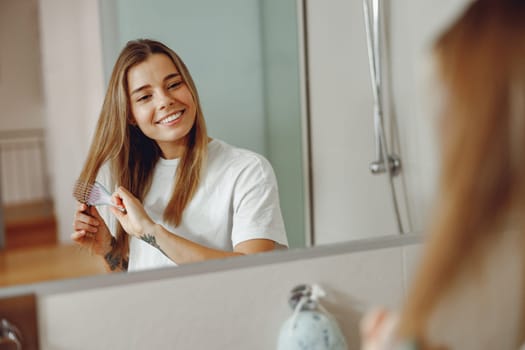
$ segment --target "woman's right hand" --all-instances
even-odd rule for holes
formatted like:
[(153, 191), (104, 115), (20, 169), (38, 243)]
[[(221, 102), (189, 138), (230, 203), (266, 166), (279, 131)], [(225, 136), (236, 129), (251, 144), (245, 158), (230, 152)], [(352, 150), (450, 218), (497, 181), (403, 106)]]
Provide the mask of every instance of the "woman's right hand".
[(103, 256), (109, 252), (112, 247), (111, 245), (112, 237), (107, 226), (95, 207), (94, 206), (88, 207), (86, 204), (78, 203), (76, 213), (75, 211), (73, 226), (75, 232), (71, 234), (71, 239), (76, 243), (91, 250), (95, 254)]

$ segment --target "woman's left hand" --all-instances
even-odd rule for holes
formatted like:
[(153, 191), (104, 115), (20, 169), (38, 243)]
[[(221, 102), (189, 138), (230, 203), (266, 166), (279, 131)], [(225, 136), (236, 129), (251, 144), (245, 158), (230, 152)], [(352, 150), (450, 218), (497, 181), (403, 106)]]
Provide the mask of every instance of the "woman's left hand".
[(111, 211), (119, 221), (125, 231), (129, 234), (139, 238), (143, 235), (148, 233), (148, 230), (151, 230), (155, 224), (151, 218), (149, 217), (140, 201), (124, 187), (120, 186), (112, 196), (114, 202), (122, 206), (126, 209), (126, 212), (124, 213), (115, 208), (111, 207)]

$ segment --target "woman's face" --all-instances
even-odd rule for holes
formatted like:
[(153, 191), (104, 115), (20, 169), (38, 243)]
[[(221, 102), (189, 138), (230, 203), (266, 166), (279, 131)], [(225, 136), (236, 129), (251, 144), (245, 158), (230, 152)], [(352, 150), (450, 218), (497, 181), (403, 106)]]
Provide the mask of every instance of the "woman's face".
[(186, 136), (194, 124), (196, 117), (196, 106), (192, 95), (190, 91), (176, 67), (169, 57), (163, 54), (153, 54), (146, 60), (130, 68), (127, 75), (131, 112), (134, 119), (141, 131), (148, 137), (156, 141), (166, 159), (173, 159), (181, 156), (186, 144)]

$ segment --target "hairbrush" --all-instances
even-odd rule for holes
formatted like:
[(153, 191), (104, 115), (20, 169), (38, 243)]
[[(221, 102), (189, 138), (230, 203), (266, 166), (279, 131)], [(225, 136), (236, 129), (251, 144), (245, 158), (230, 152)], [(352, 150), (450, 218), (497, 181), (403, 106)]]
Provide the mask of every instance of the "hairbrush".
[(96, 181), (93, 183), (89, 183), (81, 181), (76, 181), (74, 188), (73, 193), (74, 198), (80, 202), (91, 206), (95, 206), (108, 205), (113, 207), (125, 213), (127, 211), (123, 207), (115, 205), (111, 200), (111, 195), (107, 189), (103, 185)]

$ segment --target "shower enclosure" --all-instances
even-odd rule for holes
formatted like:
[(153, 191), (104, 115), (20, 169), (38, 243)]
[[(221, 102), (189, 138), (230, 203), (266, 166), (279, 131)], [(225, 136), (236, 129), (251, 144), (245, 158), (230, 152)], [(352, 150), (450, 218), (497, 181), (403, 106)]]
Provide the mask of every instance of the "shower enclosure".
[(428, 79), (432, 61), (429, 49), (434, 38), (459, 11), (466, 1), (447, 1), (436, 3), (429, 0), (402, 0), (398, 1), (368, 0), (359, 1), (331, 0), (325, 2), (303, 0), (305, 23), (311, 150), (312, 209), (314, 244), (325, 244), (357, 239), (424, 231), (434, 195), (438, 167), (433, 115), (432, 80)]

